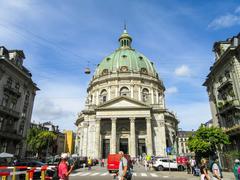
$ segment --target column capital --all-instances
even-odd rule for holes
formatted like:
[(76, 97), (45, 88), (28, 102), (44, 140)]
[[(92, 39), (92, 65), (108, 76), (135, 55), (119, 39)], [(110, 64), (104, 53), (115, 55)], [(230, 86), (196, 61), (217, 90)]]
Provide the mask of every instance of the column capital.
[(116, 117), (112, 117), (111, 120), (112, 122), (116, 122), (117, 120), (117, 118)]
[(135, 123), (135, 119), (137, 119), (135, 117), (131, 117), (129, 118), (131, 123)]
[(147, 122), (151, 122), (152, 117), (151, 119), (151, 117), (147, 117), (145, 118)]

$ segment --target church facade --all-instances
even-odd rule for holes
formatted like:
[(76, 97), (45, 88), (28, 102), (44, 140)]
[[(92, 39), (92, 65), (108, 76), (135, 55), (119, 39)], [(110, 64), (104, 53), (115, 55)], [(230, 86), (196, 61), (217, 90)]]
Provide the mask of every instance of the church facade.
[(173, 113), (167, 110), (165, 104), (165, 99), (164, 94), (165, 88), (157, 73), (153, 63), (146, 57), (131, 47), (132, 39), (125, 29), (119, 40), (120, 47), (111, 54), (103, 59), (98, 66), (92, 79), (89, 84), (87, 91), (88, 94), (84, 110), (80, 112), (76, 121), (77, 130), (76, 139), (76, 152), (81, 156), (85, 156), (95, 158), (106, 158), (109, 153), (117, 153), (120, 149), (133, 157), (144, 154), (163, 156), (166, 155), (166, 147), (176, 147), (176, 134), (178, 125), (178, 121)]

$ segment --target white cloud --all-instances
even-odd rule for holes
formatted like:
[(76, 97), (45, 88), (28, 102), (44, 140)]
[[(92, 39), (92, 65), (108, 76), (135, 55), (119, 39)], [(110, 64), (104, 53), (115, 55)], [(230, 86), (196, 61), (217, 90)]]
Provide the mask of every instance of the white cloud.
[(169, 94), (173, 94), (178, 92), (178, 91), (177, 87), (169, 87), (171, 88), (167, 88), (165, 93), (169, 95)]
[(175, 74), (175, 75), (183, 77), (186, 76), (190, 76), (191, 72), (190, 74), (190, 70), (188, 66), (186, 65), (181, 65), (180, 67), (176, 68), (174, 72)]
[(211, 119), (211, 116), (209, 102), (192, 102), (194, 103), (183, 104), (179, 104), (171, 106), (170, 109), (177, 113), (177, 117), (180, 122), (179, 127), (183, 129), (184, 130), (190, 130), (194, 129), (195, 131), (199, 127), (201, 123), (204, 123)]
[[(228, 15), (221, 16), (213, 20), (208, 26), (210, 28), (217, 29), (231, 27), (236, 25), (240, 25), (240, 16), (238, 15), (230, 14), (226, 14)], [(239, 10), (236, 11), (240, 11), (240, 7)]]

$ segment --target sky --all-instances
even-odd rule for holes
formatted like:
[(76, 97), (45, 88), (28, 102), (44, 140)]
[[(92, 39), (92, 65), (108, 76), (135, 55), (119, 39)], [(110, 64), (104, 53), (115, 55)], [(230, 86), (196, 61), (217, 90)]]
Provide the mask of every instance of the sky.
[[(32, 117), (33, 122), (43, 122), (50, 121), (59, 126), (61, 130), (68, 129), (77, 130), (74, 124), (78, 114), (84, 107), (87, 86), (91, 79), (97, 64), (105, 57), (118, 48), (118, 39), (123, 31), (124, 20), (126, 22), (128, 32), (133, 39), (132, 47), (153, 61), (158, 72), (166, 88), (165, 94), (167, 108), (175, 113), (180, 122), (178, 127), (184, 130), (196, 130), (200, 124), (211, 119), (211, 115), (206, 88), (202, 86), (209, 71), (210, 66), (215, 62), (212, 50), (213, 42), (225, 40), (239, 33), (240, 25), (240, 0), (221, 1), (217, 0), (206, 1), (183, 0), (120, 0), (70, 0), (66, 1), (60, 0), (0, 0), (1, 4), (0, 19), (0, 43), (8, 49), (19, 49), (24, 51), (26, 58), (23, 63), (33, 74), (33, 80), (41, 90), (36, 95)], [(91, 75), (84, 74), (85, 67), (91, 67)]]

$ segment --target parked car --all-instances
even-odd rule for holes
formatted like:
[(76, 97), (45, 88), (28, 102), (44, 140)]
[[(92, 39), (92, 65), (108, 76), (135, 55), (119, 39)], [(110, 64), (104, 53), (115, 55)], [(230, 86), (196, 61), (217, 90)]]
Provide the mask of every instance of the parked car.
[[(108, 155), (107, 164), (107, 168), (109, 172), (110, 173), (114, 173), (118, 172), (120, 160), (120, 155), (118, 154), (110, 154)], [(124, 156), (127, 160), (128, 161), (128, 165), (132, 167), (132, 163), (130, 155), (126, 154), (124, 154)]]
[[(187, 164), (189, 160), (187, 156), (178, 156), (176, 159), (177, 162), (180, 168), (179, 170), (182, 171), (183, 171), (187, 168)], [(185, 168), (181, 169), (183, 166), (184, 167)], [(180, 166), (181, 164), (182, 166)]]
[(155, 170), (162, 171), (166, 169), (177, 170), (181, 171), (185, 169), (183, 165), (177, 163), (175, 159), (163, 158), (157, 158), (154, 163), (153, 166), (153, 167)]

